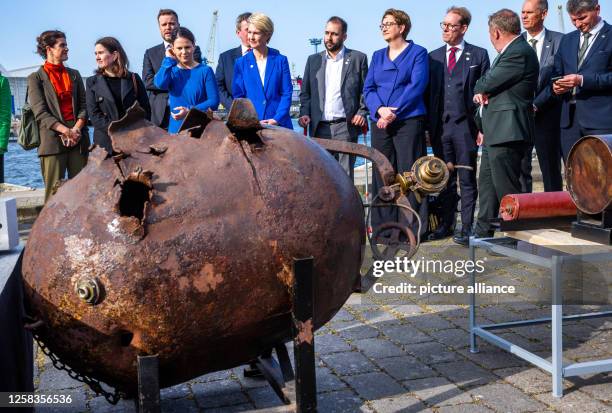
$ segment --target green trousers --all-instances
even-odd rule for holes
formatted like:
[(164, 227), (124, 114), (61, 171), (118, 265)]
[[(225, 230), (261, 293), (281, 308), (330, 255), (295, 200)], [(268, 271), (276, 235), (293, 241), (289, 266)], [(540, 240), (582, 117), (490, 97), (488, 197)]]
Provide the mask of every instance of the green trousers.
[(53, 188), (58, 181), (65, 178), (66, 172), (69, 180), (77, 175), (85, 166), (87, 162), (87, 154), (80, 153), (80, 145), (77, 145), (67, 152), (55, 155), (39, 156), (42, 174), (45, 185), (45, 203), (49, 198)]

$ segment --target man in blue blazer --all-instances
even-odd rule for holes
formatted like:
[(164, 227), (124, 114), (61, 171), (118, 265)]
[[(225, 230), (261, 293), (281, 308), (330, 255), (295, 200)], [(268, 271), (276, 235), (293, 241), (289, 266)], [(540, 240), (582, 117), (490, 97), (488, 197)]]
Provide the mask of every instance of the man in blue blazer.
[(555, 57), (554, 72), (553, 76), (564, 76), (560, 79), (552, 83), (552, 91), (562, 99), (561, 127), (561, 146), (565, 161), (573, 144), (583, 136), (594, 134), (612, 134), (612, 27), (600, 17), (600, 6), (597, 0), (567, 0), (567, 11), (573, 24), (578, 29), (562, 37), (559, 51)]
[[(550, 81), (554, 65), (554, 58), (559, 49), (563, 34), (546, 29), (544, 23), (548, 10), (548, 0), (526, 0), (523, 5), (521, 16), (524, 30), (523, 36), (536, 52), (540, 65), (538, 83), (534, 102), (535, 118), (535, 147), (542, 176), (545, 191), (562, 191), (561, 161), (560, 130), (561, 101), (550, 96)], [(529, 146), (523, 159), (521, 169), (521, 186), (522, 192), (528, 193), (532, 192), (532, 158), (533, 146)]]
[(248, 37), (248, 20), (252, 13), (246, 12), (239, 15), (236, 19), (236, 34), (241, 42), (240, 46), (228, 50), (220, 54), (217, 65), (215, 75), (221, 103), (228, 112), (233, 101), (232, 92), (232, 87), (234, 68), (235, 62), (249, 51)]
[[(167, 50), (171, 45), (174, 35), (179, 27), (179, 22), (177, 13), (173, 10), (169, 9), (161, 9), (158, 14), (158, 23), (163, 42), (153, 47), (146, 50), (143, 61), (142, 78), (149, 96), (149, 100), (151, 109), (151, 121), (156, 125), (164, 129), (168, 128), (170, 110), (168, 104), (168, 91), (159, 89), (154, 85), (153, 80), (155, 75), (159, 70)], [(194, 59), (200, 63), (202, 62), (201, 51), (198, 45), (194, 52)]]
[(459, 179), (461, 198), (461, 215), (462, 231), (453, 238), (456, 243), (467, 246), (472, 230), (477, 194), (476, 166), (477, 152), (476, 138), (478, 131), (473, 115), (477, 108), (473, 100), (475, 83), (490, 67), (487, 50), (464, 42), (464, 36), (471, 21), (471, 13), (465, 7), (450, 7), (441, 25), (444, 45), (429, 54), (429, 71), (430, 77), (428, 99), (428, 126), (432, 147), (436, 156), (451, 164), (471, 166), (473, 170), (460, 169), (452, 172), (447, 189), (442, 192), (438, 200), (443, 212), (440, 224), (436, 230), (430, 234), (429, 239), (440, 239), (451, 235), (453, 231), (458, 201), (457, 190), (457, 174)]

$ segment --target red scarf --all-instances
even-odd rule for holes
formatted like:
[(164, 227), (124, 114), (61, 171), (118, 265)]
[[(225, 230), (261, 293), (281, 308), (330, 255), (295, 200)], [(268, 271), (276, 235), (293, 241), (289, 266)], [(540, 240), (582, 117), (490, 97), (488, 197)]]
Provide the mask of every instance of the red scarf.
[(69, 75), (65, 67), (61, 64), (58, 65), (52, 64), (47, 61), (44, 65), (43, 68), (47, 74), (58, 97), (61, 113), (64, 121), (75, 121), (72, 98), (72, 83)]

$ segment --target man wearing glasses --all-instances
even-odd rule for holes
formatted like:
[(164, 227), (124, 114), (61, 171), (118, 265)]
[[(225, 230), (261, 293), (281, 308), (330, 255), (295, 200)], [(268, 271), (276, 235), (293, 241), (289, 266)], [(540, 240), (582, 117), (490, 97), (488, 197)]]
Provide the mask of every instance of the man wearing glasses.
[[(475, 83), (490, 67), (487, 50), (465, 42), (464, 38), (471, 20), (471, 13), (465, 7), (451, 7), (440, 24), (445, 45), (429, 53), (430, 84), (428, 96), (428, 127), (432, 147), (435, 155), (447, 162), (452, 173), (447, 188), (439, 197), (440, 208), (443, 212), (438, 228), (430, 234), (429, 239), (440, 239), (451, 235), (453, 231), (458, 201), (457, 188), (457, 175), (459, 179), (461, 198), (461, 214), (462, 230), (452, 239), (458, 244), (467, 245), (471, 234), (477, 195), (476, 166), (477, 152), (476, 139), (478, 132), (473, 116), (477, 106), (473, 101)], [(462, 165), (469, 166), (474, 169), (454, 169), (454, 165)]]

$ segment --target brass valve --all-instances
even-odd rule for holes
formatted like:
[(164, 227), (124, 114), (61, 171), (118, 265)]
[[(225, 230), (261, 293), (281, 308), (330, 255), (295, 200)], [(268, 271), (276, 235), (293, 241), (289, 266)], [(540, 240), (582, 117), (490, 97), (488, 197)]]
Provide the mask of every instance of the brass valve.
[(90, 305), (95, 305), (100, 301), (102, 289), (97, 280), (95, 279), (83, 278), (78, 281), (75, 285), (75, 291), (78, 297), (86, 303)]
[(418, 159), (414, 164), (411, 171), (405, 172), (396, 176), (396, 181), (399, 185), (402, 193), (414, 192), (418, 200), (425, 195), (438, 193), (446, 187), (449, 177), (449, 170), (447, 166), (441, 159), (430, 156), (425, 156)]

